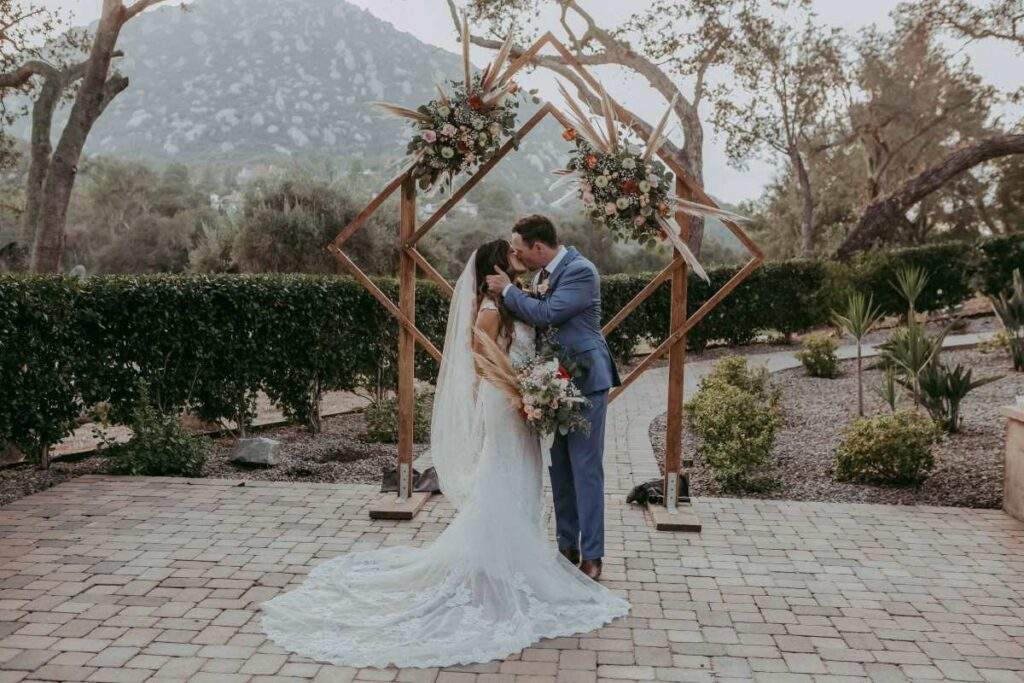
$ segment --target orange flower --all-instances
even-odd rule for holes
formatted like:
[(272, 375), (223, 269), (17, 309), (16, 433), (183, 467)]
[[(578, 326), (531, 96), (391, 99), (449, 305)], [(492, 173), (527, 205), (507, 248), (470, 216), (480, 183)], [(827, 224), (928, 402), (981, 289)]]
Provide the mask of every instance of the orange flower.
[(576, 139), (577, 134), (575, 130), (571, 128), (563, 130), (562, 137), (567, 141), (572, 141)]
[(658, 205), (658, 210), (660, 214), (664, 217), (669, 215), (669, 208), (666, 203), (662, 203)]
[(474, 95), (469, 98), (468, 102), (471, 109), (475, 111), (478, 111), (482, 109), (484, 105), (482, 98), (477, 95)]
[(509, 81), (507, 86), (507, 90), (510, 94), (514, 94), (518, 92), (519, 88), (518, 84), (514, 81)]
[(594, 155), (588, 155), (586, 158), (586, 163), (589, 169), (593, 169), (598, 165), (598, 158)]

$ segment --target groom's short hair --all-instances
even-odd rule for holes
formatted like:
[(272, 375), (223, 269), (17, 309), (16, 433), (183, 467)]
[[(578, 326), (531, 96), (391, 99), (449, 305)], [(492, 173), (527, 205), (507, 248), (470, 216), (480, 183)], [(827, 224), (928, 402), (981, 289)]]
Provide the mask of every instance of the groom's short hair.
[(539, 241), (553, 248), (558, 247), (558, 239), (556, 230), (551, 220), (542, 215), (536, 214), (521, 218), (513, 227), (513, 232), (519, 235), (527, 245), (532, 247), (535, 242)]

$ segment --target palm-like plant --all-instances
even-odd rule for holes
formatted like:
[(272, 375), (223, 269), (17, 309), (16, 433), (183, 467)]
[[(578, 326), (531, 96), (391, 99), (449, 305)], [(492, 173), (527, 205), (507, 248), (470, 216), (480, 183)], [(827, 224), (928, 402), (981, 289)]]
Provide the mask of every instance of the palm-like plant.
[(1015, 269), (1013, 275), (1013, 288), (1009, 297), (1002, 293), (992, 301), (993, 308), (1000, 319), (1009, 339), (1011, 353), (1015, 371), (1024, 371), (1024, 279), (1019, 269)]
[(969, 392), (979, 387), (1002, 378), (1002, 376), (989, 376), (974, 380), (971, 369), (965, 369), (960, 363), (951, 368), (945, 364), (936, 361), (929, 364), (920, 375), (919, 381), (923, 404), (934, 420), (949, 432), (957, 432), (962, 424), (961, 407), (962, 401)]
[(862, 374), (862, 348), (863, 340), (871, 331), (882, 316), (879, 310), (873, 306), (873, 301), (870, 297), (866, 299), (863, 294), (857, 292), (850, 294), (844, 314), (833, 310), (832, 315), (834, 324), (855, 340), (857, 349), (857, 363), (856, 367), (858, 399), (858, 415), (864, 417), (864, 408)]
[(896, 280), (890, 284), (904, 297), (908, 304), (908, 318), (913, 318), (916, 312), (917, 301), (927, 285), (929, 276), (922, 268), (915, 266), (903, 266), (896, 271)]
[(905, 328), (901, 328), (892, 333), (888, 340), (879, 346), (883, 356), (883, 361), (890, 367), (894, 367), (903, 375), (901, 379), (903, 384), (910, 388), (914, 399), (915, 407), (921, 407), (921, 390), (920, 379), (922, 374), (932, 362), (936, 361), (941, 350), (944, 340), (951, 328), (948, 326), (935, 337), (930, 337), (925, 333), (924, 324), (918, 321), (911, 315)]
[(900, 386), (897, 377), (895, 367), (885, 367), (882, 383), (876, 390), (877, 395), (890, 407), (891, 412), (895, 412), (896, 408), (901, 396)]

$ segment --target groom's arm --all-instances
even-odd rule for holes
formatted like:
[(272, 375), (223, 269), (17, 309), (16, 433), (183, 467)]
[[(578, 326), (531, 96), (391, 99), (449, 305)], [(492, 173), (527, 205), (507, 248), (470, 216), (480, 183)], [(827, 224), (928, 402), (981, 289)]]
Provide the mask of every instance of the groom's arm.
[(560, 325), (587, 309), (591, 305), (597, 280), (597, 274), (588, 268), (581, 268), (573, 272), (565, 272), (550, 297), (542, 300), (531, 298), (516, 287), (507, 288), (504, 295), (504, 302), (514, 316), (534, 326), (545, 327)]

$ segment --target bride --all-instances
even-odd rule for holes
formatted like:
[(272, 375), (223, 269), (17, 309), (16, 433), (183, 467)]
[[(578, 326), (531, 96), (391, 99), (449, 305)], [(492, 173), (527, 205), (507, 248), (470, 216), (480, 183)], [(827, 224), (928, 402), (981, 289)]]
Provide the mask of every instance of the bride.
[(540, 640), (591, 631), (629, 612), (629, 603), (591, 580), (555, 550), (545, 527), (540, 446), (537, 437), (499, 389), (476, 376), (473, 358), (473, 328), (485, 330), (516, 363), (535, 355), (535, 332), (531, 326), (512, 319), (502, 304), (489, 297), (485, 279), (497, 266), (513, 277), (525, 271), (507, 240), (497, 240), (481, 246), (470, 259), (454, 290), (433, 412), (431, 452), (445, 496), (458, 508), (450, 525), (433, 543), (423, 548), (389, 547), (341, 555), (314, 568), (301, 586), (264, 604), (263, 626), (269, 637), (282, 647), (306, 657), (352, 667), (437, 667), (486, 662), (513, 654)]

